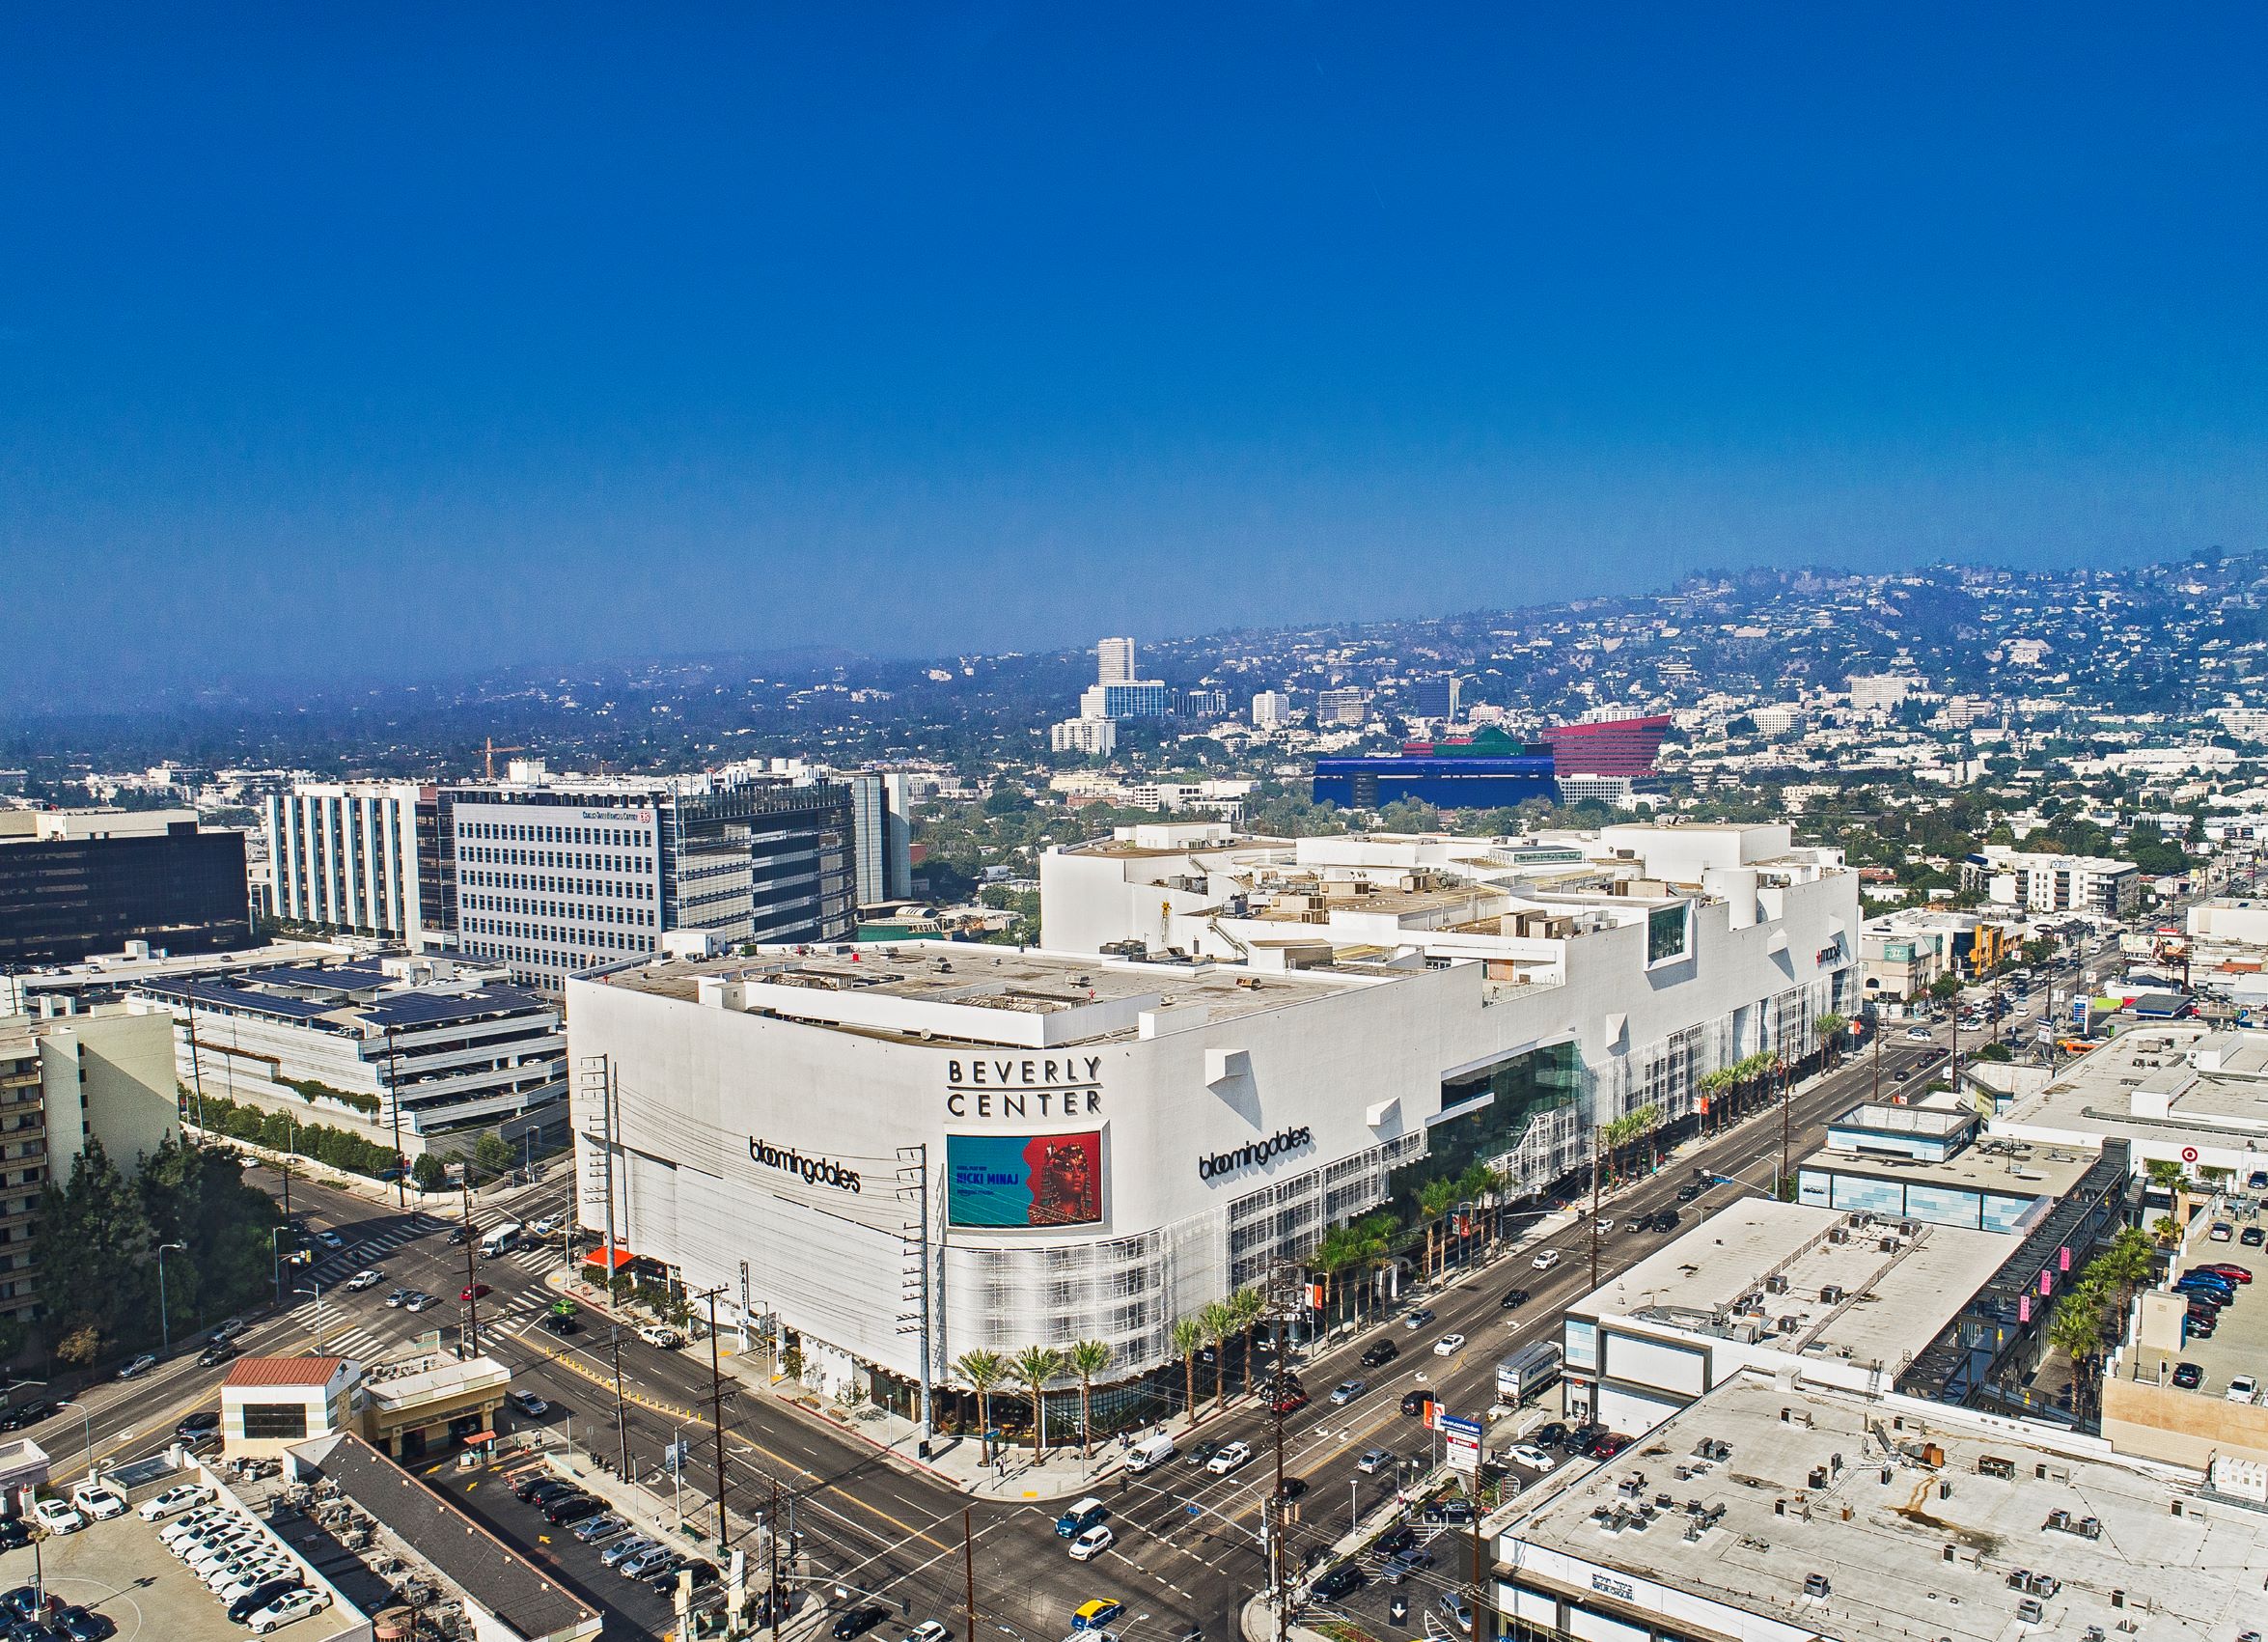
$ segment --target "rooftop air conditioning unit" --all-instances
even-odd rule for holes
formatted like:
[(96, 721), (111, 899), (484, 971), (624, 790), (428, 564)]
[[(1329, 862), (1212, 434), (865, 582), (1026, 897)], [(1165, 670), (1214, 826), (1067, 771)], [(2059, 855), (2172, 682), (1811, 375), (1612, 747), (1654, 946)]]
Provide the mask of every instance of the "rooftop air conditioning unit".
[(1776, 1274), (1766, 1280), (1765, 1288), (1768, 1293), (1776, 1294), (1783, 1294), (1788, 1292), (1789, 1285), (1787, 1277), (1784, 1274)]
[(1819, 1292), (1819, 1297), (1822, 1303), (1832, 1305), (1840, 1303), (1846, 1296), (1846, 1290), (1840, 1285), (1824, 1285)]

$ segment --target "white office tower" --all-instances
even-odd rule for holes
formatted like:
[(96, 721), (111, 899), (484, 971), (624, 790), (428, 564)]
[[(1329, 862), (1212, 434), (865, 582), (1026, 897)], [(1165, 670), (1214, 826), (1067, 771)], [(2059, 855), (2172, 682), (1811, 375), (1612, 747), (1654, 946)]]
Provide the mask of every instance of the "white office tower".
[(1272, 690), (1256, 693), (1251, 699), (1251, 720), (1256, 728), (1270, 729), (1280, 727), (1289, 721), (1291, 710), (1290, 699), (1286, 692)]
[(907, 777), (899, 772), (859, 771), (838, 777), (849, 790), (852, 807), (852, 840), (856, 902), (862, 907), (911, 897), (911, 883)]
[(410, 944), (434, 921), (431, 909), (422, 905), (417, 852), (419, 804), (433, 802), (433, 791), (413, 783), (300, 783), (287, 793), (269, 793), (264, 803), (264, 825), (273, 883), (273, 915), (286, 922), (327, 930), (388, 936)]
[(1135, 641), (1130, 637), (1105, 637), (1096, 646), (1097, 667), (1097, 684), (1106, 684), (1132, 682), (1135, 678)]

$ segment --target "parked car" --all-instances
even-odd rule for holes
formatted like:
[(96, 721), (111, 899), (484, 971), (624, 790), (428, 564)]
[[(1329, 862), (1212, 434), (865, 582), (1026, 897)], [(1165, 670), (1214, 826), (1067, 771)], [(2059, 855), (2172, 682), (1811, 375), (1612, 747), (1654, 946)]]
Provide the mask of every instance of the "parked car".
[(1361, 1366), (1373, 1369), (1381, 1367), (1398, 1357), (1399, 1351), (1397, 1344), (1390, 1338), (1382, 1338), (1371, 1345), (1361, 1353), (1358, 1359)]
[(2218, 1242), (2227, 1242), (2232, 1240), (2234, 1234), (2234, 1228), (2229, 1222), (2213, 1222), (2208, 1233), (2209, 1239)]
[(1545, 1450), (1563, 1446), (1567, 1438), (1569, 1429), (1563, 1422), (1550, 1421), (1538, 1428), (1531, 1433), (1530, 1439), (1534, 1445)]
[(2225, 1400), (2231, 1403), (2249, 1404), (2254, 1400), (2258, 1392), (2258, 1382), (2254, 1375), (2243, 1374), (2233, 1377), (2225, 1393)]
[(141, 1353), (127, 1360), (117, 1372), (116, 1378), (123, 1381), (134, 1379), (156, 1367), (159, 1359), (152, 1353)]
[(2262, 1247), (2264, 1242), (2268, 1242), (2268, 1232), (2258, 1225), (2248, 1225), (2241, 1230), (2239, 1240), (2241, 1245), (2248, 1247)]
[(1507, 1452), (1510, 1459), (1524, 1467), (1539, 1471), (1547, 1471), (1553, 1468), (1556, 1462), (1550, 1454), (1535, 1443), (1523, 1442), (1513, 1444)]
[(288, 1592), (247, 1616), (244, 1622), (256, 1634), (264, 1634), (328, 1606), (330, 1599), (323, 1593), (301, 1587)]
[(127, 1509), (126, 1499), (112, 1489), (91, 1478), (75, 1486), (70, 1496), (72, 1504), (94, 1520), (104, 1520), (124, 1515)]
[(232, 1600), (227, 1615), (233, 1623), (242, 1624), (254, 1613), (265, 1608), (289, 1593), (301, 1587), (302, 1581), (295, 1575), (282, 1575), (259, 1585), (251, 1592)]
[(2235, 1264), (2224, 1262), (2206, 1266), (2201, 1266), (2194, 1268), (2196, 1272), (2219, 1276), (2238, 1286), (2248, 1285), (2254, 1280), (2251, 1268)]
[(1397, 1585), (1403, 1582), (1411, 1573), (1434, 1566), (1436, 1559), (1434, 1553), (1425, 1546), (1412, 1545), (1388, 1555), (1381, 1570), (1382, 1580), (1389, 1585)]
[(1436, 1610), (1455, 1632), (1469, 1636), (1474, 1633), (1474, 1614), (1469, 1600), (1453, 1591), (1442, 1593), (1436, 1602)]
[(70, 1642), (101, 1642), (115, 1632), (117, 1627), (106, 1617), (77, 1603), (62, 1608), (51, 1621), (52, 1629)]
[(573, 1531), (576, 1539), (586, 1544), (594, 1544), (627, 1530), (628, 1524), (623, 1518), (609, 1513), (592, 1517), (577, 1524)]
[(1598, 1460), (1611, 1459), (1629, 1446), (1633, 1439), (1628, 1435), (1618, 1433), (1610, 1433), (1593, 1438), (1583, 1450), (1588, 1457)]
[(12, 1406), (0, 1415), (0, 1432), (14, 1432), (41, 1422), (58, 1412), (55, 1403), (42, 1400), (33, 1400)]
[(543, 1505), (542, 1512), (546, 1519), (554, 1526), (567, 1526), (602, 1513), (604, 1508), (601, 1502), (586, 1494), (577, 1493), (554, 1497)]
[(616, 1568), (625, 1559), (659, 1544), (649, 1536), (637, 1534), (617, 1542), (600, 1553), (600, 1563), (607, 1568)]
[(86, 1526), (87, 1519), (80, 1512), (65, 1501), (51, 1498), (39, 1499), (34, 1505), (32, 1514), (38, 1524), (53, 1534), (67, 1534), (77, 1531)]
[(1421, 1520), (1429, 1523), (1461, 1524), (1472, 1522), (1474, 1515), (1473, 1507), (1468, 1501), (1454, 1497), (1430, 1501), (1420, 1511)]
[(214, 1497), (212, 1489), (191, 1484), (174, 1487), (144, 1502), (138, 1509), (137, 1515), (146, 1521), (154, 1522), (197, 1508)]

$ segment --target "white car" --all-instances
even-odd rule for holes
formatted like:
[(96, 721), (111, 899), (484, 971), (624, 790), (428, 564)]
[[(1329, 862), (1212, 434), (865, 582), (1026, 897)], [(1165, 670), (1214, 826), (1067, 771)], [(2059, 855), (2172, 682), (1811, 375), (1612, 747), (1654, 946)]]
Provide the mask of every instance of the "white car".
[(1533, 1267), (1537, 1270), (1550, 1270), (1560, 1264), (1563, 1257), (1561, 1251), (1554, 1249), (1545, 1249), (1536, 1254), (1532, 1261)]
[(81, 1513), (62, 1500), (47, 1498), (38, 1500), (33, 1507), (33, 1515), (38, 1523), (51, 1533), (64, 1534), (74, 1532), (86, 1526), (86, 1518)]
[(1925, 1027), (1909, 1027), (1903, 1034), (1904, 1039), (1909, 1042), (1928, 1044), (1935, 1042), (1932, 1035)]
[(1099, 1525), (1089, 1529), (1072, 1541), (1068, 1553), (1073, 1561), (1082, 1562), (1090, 1560), (1115, 1545), (1115, 1535), (1108, 1525)]
[(1611, 1216), (1598, 1216), (1594, 1222), (1596, 1231), (1602, 1235), (1610, 1234), (1614, 1231), (1615, 1221)]
[(1442, 1336), (1437, 1340), (1433, 1350), (1434, 1354), (1445, 1356), (1452, 1355), (1462, 1350), (1467, 1343), (1467, 1337), (1460, 1333), (1452, 1332)]
[(116, 1378), (121, 1381), (131, 1380), (147, 1373), (157, 1365), (158, 1359), (154, 1354), (143, 1353), (132, 1357), (118, 1370)]
[(290, 1576), (294, 1571), (279, 1559), (255, 1570), (247, 1572), (219, 1588), (215, 1593), (222, 1602), (231, 1605), (257, 1591), (273, 1579)]
[(171, 1523), (160, 1532), (159, 1539), (169, 1548), (173, 1548), (227, 1517), (230, 1514), (226, 1507), (207, 1506)]
[(381, 1271), (371, 1268), (364, 1268), (346, 1280), (343, 1287), (349, 1291), (360, 1292), (373, 1287), (383, 1280)]
[(2257, 1394), (2258, 1386), (2255, 1377), (2249, 1375), (2238, 1375), (2232, 1378), (2225, 1393), (2225, 1399), (2231, 1403), (2251, 1403)]
[(1539, 1471), (1548, 1471), (1554, 1468), (1555, 1461), (1545, 1450), (1532, 1443), (1516, 1443), (1507, 1451), (1509, 1458), (1522, 1466)]
[(127, 1505), (124, 1498), (109, 1487), (91, 1479), (76, 1486), (71, 1494), (71, 1503), (94, 1520), (104, 1520), (124, 1515)]
[(550, 1237), (558, 1231), (558, 1223), (554, 1218), (544, 1217), (528, 1223), (525, 1229), (530, 1236), (539, 1238)]
[(166, 1490), (142, 1504), (136, 1513), (146, 1521), (154, 1522), (204, 1504), (212, 1497), (211, 1490), (196, 1485), (182, 1485)]
[(650, 1323), (639, 1327), (637, 1331), (639, 1337), (649, 1345), (660, 1350), (676, 1350), (683, 1344), (682, 1338), (676, 1329), (664, 1324)]
[(1251, 1446), (1240, 1440), (1233, 1440), (1224, 1445), (1207, 1462), (1207, 1471), (1215, 1475), (1226, 1475), (1249, 1461), (1253, 1456)]
[(303, 1587), (280, 1597), (263, 1608), (255, 1611), (244, 1621), (255, 1634), (264, 1634), (326, 1607), (329, 1602), (328, 1595)]
[(952, 1632), (943, 1623), (935, 1620), (927, 1620), (912, 1628), (900, 1642), (948, 1642)]

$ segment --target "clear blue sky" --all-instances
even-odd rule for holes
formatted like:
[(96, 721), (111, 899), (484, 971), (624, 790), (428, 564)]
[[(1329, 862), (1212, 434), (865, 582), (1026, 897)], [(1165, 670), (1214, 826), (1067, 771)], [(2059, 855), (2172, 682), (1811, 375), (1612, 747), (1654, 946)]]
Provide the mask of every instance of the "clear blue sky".
[(2259, 7), (302, 7), (264, 9), (16, 6), (0, 21), (0, 538), (9, 674), (92, 664), (129, 680), (356, 668), (412, 674), (487, 660), (835, 642), (893, 654), (1081, 642), (1101, 633), (1503, 605), (1754, 561), (1882, 566), (1955, 554), (2032, 564), (2261, 542), (2268, 24)]

